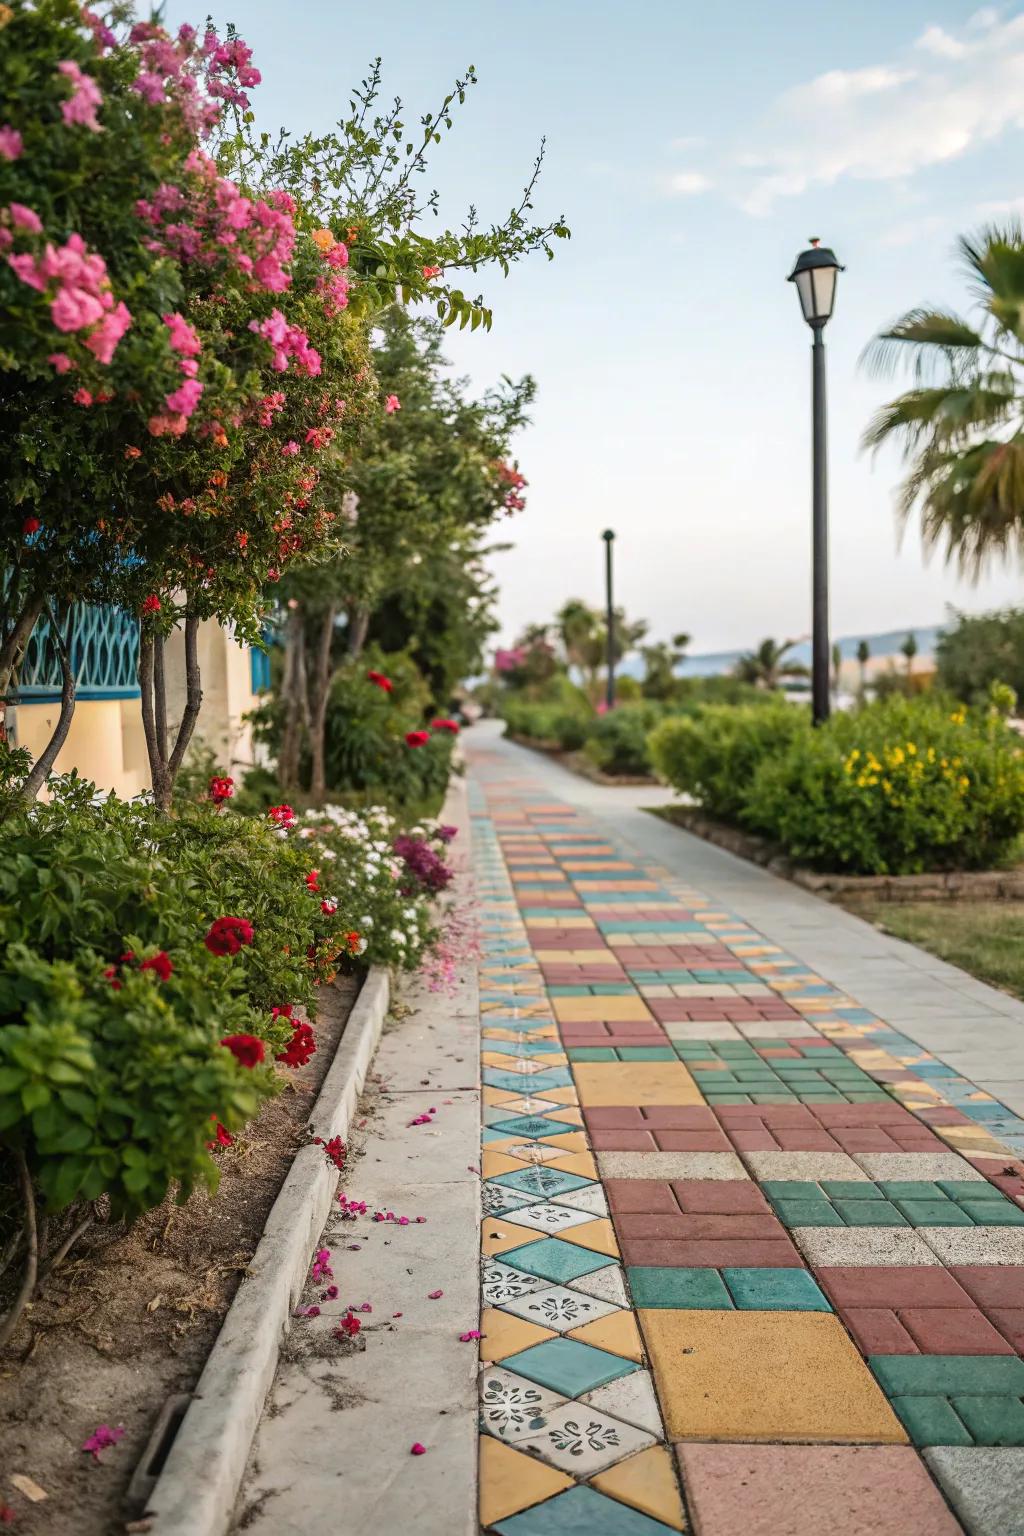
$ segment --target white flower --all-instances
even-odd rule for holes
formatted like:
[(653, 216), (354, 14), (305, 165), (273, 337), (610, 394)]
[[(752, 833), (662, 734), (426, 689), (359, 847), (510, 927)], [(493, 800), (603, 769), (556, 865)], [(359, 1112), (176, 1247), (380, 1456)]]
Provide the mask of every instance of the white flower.
[(363, 917), (359, 920), (358, 927), (362, 929), (367, 929), (373, 927), (373, 919), (368, 915)]
[(392, 930), (390, 936), (394, 942), (399, 944), (404, 945), (406, 941), (406, 937), (403, 931), (397, 928)]

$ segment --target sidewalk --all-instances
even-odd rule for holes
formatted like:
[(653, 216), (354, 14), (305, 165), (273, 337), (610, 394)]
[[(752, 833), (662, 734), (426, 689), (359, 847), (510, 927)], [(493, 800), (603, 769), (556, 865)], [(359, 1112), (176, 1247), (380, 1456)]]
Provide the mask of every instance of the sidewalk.
[(1024, 1007), (848, 915), (633, 808), (643, 793), (598, 788), (499, 738), (489, 724), (467, 734), (477, 887), (484, 938), (480, 994), (484, 1118), (481, 1521), (500, 1536), (665, 1536), (688, 1525), (701, 1536), (956, 1536), (1024, 1536), (1024, 1118)]

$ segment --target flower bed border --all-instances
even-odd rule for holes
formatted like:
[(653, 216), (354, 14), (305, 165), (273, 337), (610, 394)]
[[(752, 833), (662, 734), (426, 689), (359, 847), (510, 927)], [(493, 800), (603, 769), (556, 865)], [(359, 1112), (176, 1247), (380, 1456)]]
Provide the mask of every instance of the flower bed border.
[[(306, 1279), (312, 1252), (329, 1212), (339, 1176), (314, 1143), (300, 1148), (272, 1208), (252, 1262), (227, 1313), (147, 1506), (148, 1529), (156, 1536), (220, 1536), (229, 1528), (255, 1433), (277, 1366), (281, 1342)], [(335, 1134), (345, 1139), (383, 1029), (391, 998), (390, 975), (384, 967), (371, 967), (357, 997), (337, 1051), (310, 1116), (310, 1126), (326, 1140)]]
[(837, 901), (850, 896), (872, 896), (893, 902), (946, 901), (1024, 900), (1024, 871), (956, 871), (909, 875), (856, 876), (815, 871), (799, 865), (785, 856), (776, 844), (712, 818), (699, 808), (672, 804), (650, 808), (650, 813), (742, 858), (759, 865), (826, 900)]

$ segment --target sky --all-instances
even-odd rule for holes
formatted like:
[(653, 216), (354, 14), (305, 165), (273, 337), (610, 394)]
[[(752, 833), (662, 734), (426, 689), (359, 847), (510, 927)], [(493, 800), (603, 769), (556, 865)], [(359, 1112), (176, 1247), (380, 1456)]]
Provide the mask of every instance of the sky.
[[(935, 556), (926, 564), (915, 525), (899, 541), (892, 503), (902, 467), (896, 453), (862, 454), (858, 440), (875, 409), (904, 385), (867, 375), (859, 357), (873, 334), (909, 307), (927, 302), (969, 309), (971, 296), (953, 250), (957, 234), (1024, 210), (1024, 5), (984, 7), (947, 0), (861, 0), (857, 7), (740, 0), (714, 8), (699, 0), (441, 0), (354, 6), (331, 0), (214, 0), (214, 19), (237, 21), (264, 76), (252, 99), (261, 126), (322, 130), (346, 112), (349, 88), (381, 54), (387, 95), (401, 95), (413, 124), (471, 62), (480, 80), (433, 159), (426, 182), (439, 190), (443, 221), (456, 226), (470, 202), (487, 222), (508, 212), (545, 135), (546, 159), (533, 210), (539, 220), (564, 215), (574, 234), (549, 264), (542, 255), (480, 281), (495, 318), (492, 331), (449, 335), (452, 364), (481, 391), (502, 375), (534, 374), (539, 397), (514, 449), (529, 483), (527, 510), (498, 529), (516, 547), (494, 559), (505, 641), (573, 596), (603, 601), (603, 528), (616, 530), (616, 598), (658, 638), (686, 630), (696, 652), (751, 646), (765, 636), (803, 636), (810, 628), (810, 338), (787, 275), (809, 237), (819, 236), (845, 266), (828, 330), (832, 630), (838, 636), (940, 622), (948, 604), (975, 612), (1024, 600), (1024, 572), (999, 568), (973, 587)], [(173, 0), (168, 20), (200, 19)]]

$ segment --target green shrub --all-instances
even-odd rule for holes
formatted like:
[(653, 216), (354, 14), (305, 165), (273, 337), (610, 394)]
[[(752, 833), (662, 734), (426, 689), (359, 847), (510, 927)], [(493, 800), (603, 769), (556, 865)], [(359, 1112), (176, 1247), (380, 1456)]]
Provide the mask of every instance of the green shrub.
[(603, 715), (596, 715), (589, 724), (584, 747), (585, 756), (598, 768), (611, 775), (646, 775), (652, 770), (648, 749), (648, 738), (652, 729), (665, 714), (659, 703), (647, 703), (621, 705)]
[(1024, 828), (1024, 753), (1019, 738), (997, 718), (950, 707), (940, 700), (892, 700), (833, 717), (827, 726), (795, 736), (781, 755), (763, 759), (749, 790), (743, 819), (778, 840), (793, 858), (824, 869), (865, 874), (909, 874), (932, 870), (986, 868), (1006, 860)]
[(712, 815), (731, 821), (743, 818), (752, 777), (763, 759), (780, 755), (794, 738), (809, 734), (809, 717), (803, 709), (767, 695), (758, 704), (700, 706), (687, 715), (671, 715), (658, 725), (649, 738), (648, 749), (653, 768), (676, 790), (691, 796)]
[(509, 694), (502, 702), (501, 712), (509, 734), (534, 742), (557, 745), (561, 750), (573, 751), (583, 747), (593, 713), (591, 707), (581, 696), (573, 697), (575, 690), (567, 696), (561, 689), (558, 697), (543, 700), (529, 699), (518, 694)]

